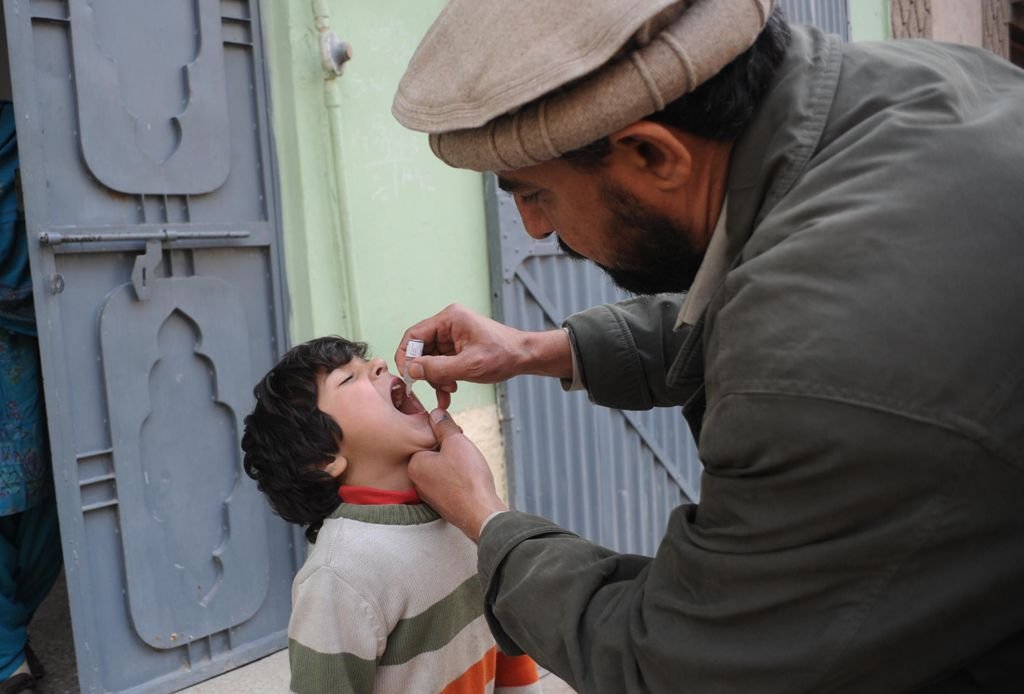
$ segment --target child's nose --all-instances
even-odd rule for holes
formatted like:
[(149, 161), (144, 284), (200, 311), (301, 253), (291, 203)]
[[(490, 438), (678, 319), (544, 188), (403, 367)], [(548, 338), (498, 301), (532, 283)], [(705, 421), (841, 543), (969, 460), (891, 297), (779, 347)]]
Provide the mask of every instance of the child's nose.
[(370, 372), (375, 377), (379, 377), (388, 373), (386, 362), (381, 358), (376, 358), (370, 361)]

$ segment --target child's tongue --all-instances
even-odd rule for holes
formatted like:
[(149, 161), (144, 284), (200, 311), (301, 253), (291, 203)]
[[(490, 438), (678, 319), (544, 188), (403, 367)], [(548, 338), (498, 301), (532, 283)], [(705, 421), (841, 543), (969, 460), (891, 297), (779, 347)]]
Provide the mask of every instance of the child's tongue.
[(414, 393), (407, 393), (404, 384), (399, 381), (391, 389), (392, 404), (396, 407), (397, 410), (407, 415), (415, 415), (424, 414), (426, 411)]
[(426, 411), (414, 393), (410, 393), (404, 400), (399, 408), (400, 411), (408, 415), (413, 415), (424, 414)]

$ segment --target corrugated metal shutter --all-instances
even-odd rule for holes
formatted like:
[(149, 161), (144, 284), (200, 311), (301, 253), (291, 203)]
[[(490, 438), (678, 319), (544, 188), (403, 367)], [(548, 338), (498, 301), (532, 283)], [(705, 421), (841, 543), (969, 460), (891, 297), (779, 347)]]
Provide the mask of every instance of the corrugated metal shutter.
[(793, 23), (813, 25), (829, 33), (836, 33), (845, 40), (849, 40), (849, 30), (848, 7), (846, 0), (780, 0), (779, 4), (783, 9), (788, 20)]

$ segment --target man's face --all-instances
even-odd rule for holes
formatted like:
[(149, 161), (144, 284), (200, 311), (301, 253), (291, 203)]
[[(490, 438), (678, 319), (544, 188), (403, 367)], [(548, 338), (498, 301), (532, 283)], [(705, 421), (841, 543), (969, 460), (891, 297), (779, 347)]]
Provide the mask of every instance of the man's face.
[(415, 452), (433, 449), (437, 443), (429, 423), (427, 413), (414, 395), (405, 396), (405, 382), (389, 373), (384, 361), (380, 359), (367, 360), (356, 359), (318, 378), (318, 408), (335, 420), (342, 430), (341, 454), (350, 461), (375, 461), (390, 463), (406, 461)]
[(704, 255), (694, 247), (691, 231), (681, 222), (644, 203), (610, 180), (604, 169), (579, 169), (560, 159), (542, 164), (499, 174), (499, 186), (513, 194), (527, 232), (537, 240), (557, 232), (560, 247), (574, 258), (588, 258), (604, 270), (619, 287), (636, 294), (685, 291), (691, 284)]

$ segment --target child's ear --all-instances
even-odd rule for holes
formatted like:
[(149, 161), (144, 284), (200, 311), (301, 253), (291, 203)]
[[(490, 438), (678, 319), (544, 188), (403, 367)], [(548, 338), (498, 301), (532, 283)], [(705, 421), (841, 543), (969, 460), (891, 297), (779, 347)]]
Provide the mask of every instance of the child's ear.
[(323, 468), (326, 472), (334, 478), (337, 479), (346, 471), (348, 463), (347, 459), (339, 454), (329, 463)]

